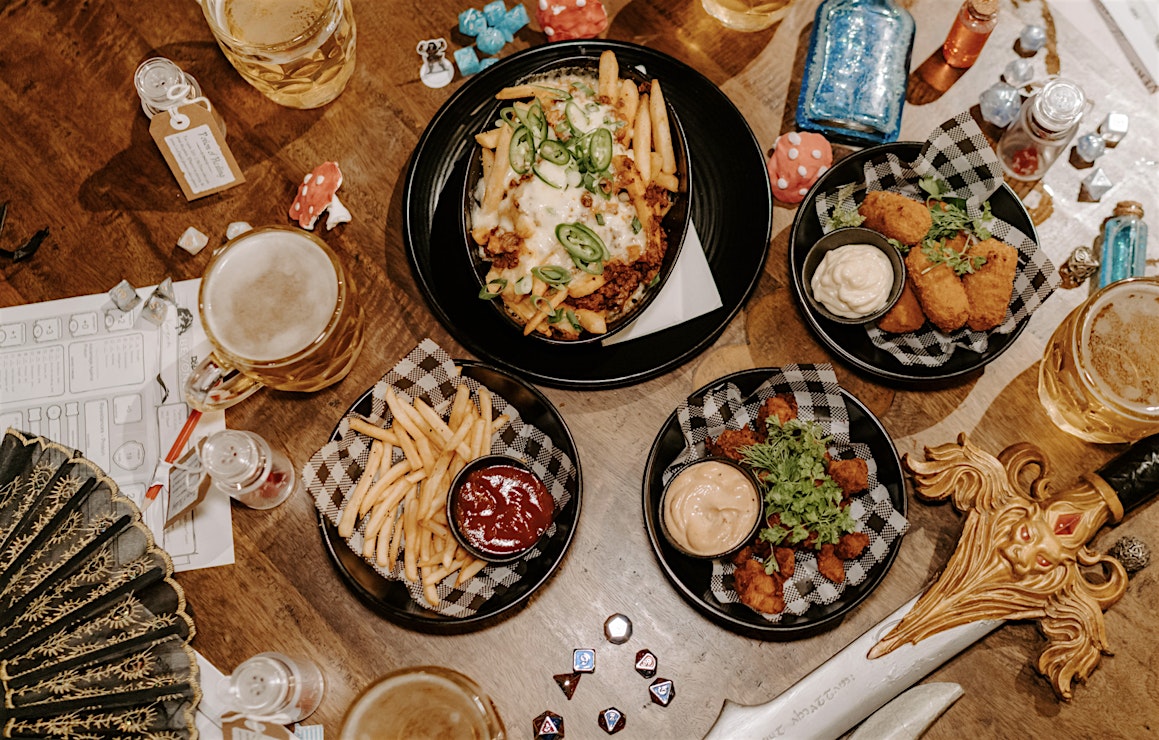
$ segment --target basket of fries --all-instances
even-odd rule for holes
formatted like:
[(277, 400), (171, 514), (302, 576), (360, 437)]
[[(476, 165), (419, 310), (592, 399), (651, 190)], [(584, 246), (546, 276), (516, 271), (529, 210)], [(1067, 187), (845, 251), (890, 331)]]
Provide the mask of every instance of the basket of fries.
[[(578, 516), (581, 484), (575, 449), (565, 425), (538, 391), (490, 367), (455, 362), (429, 338), (407, 355), (370, 390), (339, 423), (332, 438), (311, 457), (302, 474), (313, 497), (332, 549), (344, 548), (338, 567), (366, 594), (394, 613), (400, 597), (409, 602), (401, 621), (477, 620), (492, 616), (523, 601), (557, 567), (571, 539)], [(511, 563), (491, 564), (472, 556), (455, 540), (446, 516), (447, 498), (452, 481), (468, 462), (490, 454), (502, 454), (521, 459), (545, 483), (554, 501), (556, 516), (540, 542), (523, 557)], [(534, 414), (538, 425), (526, 423), (523, 412)], [(349, 554), (353, 553), (359, 562), (351, 568)], [(502, 387), (491, 389), (477, 378)]]

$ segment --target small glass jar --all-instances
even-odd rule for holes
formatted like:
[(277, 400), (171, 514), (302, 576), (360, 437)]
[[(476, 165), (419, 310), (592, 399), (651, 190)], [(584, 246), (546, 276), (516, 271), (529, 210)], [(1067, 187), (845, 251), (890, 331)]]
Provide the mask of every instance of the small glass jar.
[[(142, 110), (150, 120), (160, 112), (204, 98), (201, 88), (196, 79), (184, 71), (176, 64), (167, 58), (157, 57), (143, 61), (134, 74), (134, 84), (140, 99)], [(205, 103), (212, 113), (224, 137), (226, 129), (225, 123), (215, 108)]]
[(1031, 181), (1040, 179), (1073, 139), (1087, 106), (1085, 94), (1077, 84), (1065, 79), (1053, 79), (1022, 104), (1018, 119), (1004, 133), (997, 146), (997, 154), (1006, 173), (1014, 180)]
[(298, 486), (298, 479), (294, 469), (285, 455), (274, 451), (262, 437), (251, 432), (232, 430), (224, 430), (211, 435), (203, 444), (201, 455), (204, 466), (215, 487), (246, 506), (257, 509), (270, 509), (284, 502)]
[(952, 67), (963, 69), (971, 67), (977, 60), (986, 42), (997, 23), (999, 7), (997, 0), (966, 0), (961, 7), (943, 45), (943, 55), (947, 63)]

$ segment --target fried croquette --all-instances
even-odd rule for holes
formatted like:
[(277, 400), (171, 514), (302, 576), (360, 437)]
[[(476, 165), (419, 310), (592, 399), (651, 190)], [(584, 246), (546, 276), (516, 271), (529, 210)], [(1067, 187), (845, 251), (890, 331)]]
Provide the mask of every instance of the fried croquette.
[(926, 317), (912, 286), (912, 281), (907, 277), (898, 301), (888, 312), (877, 321), (877, 326), (883, 331), (890, 333), (903, 333), (917, 330), (925, 323)]
[[(932, 262), (923, 249), (915, 247), (909, 251), (906, 260), (907, 271), (915, 292), (928, 319), (943, 332), (951, 333), (965, 325), (970, 313), (970, 305), (961, 280), (947, 262)], [(946, 243), (945, 247), (952, 248), (956, 239)]]
[(742, 448), (756, 444), (762, 441), (763, 437), (746, 426), (739, 430), (725, 430), (715, 439), (709, 438), (706, 442), (706, 450), (711, 455), (727, 458), (738, 462), (743, 460)]
[(834, 544), (824, 544), (816, 554), (818, 570), (822, 576), (837, 584), (843, 583), (845, 578), (844, 561), (836, 555)]
[(785, 605), (781, 578), (768, 575), (760, 561), (749, 559), (737, 567), (733, 574), (734, 587), (742, 603), (759, 612), (773, 614), (782, 612)]
[(859, 214), (864, 217), (863, 227), (871, 229), (907, 245), (914, 245), (921, 241), (930, 229), (932, 224), (932, 218), (926, 205), (896, 193), (885, 191), (873, 191), (868, 193), (865, 199), (859, 208)]
[(982, 256), (986, 261), (972, 273), (963, 276), (962, 281), (969, 303), (969, 316), (967, 324), (971, 330), (982, 331), (997, 327), (1005, 318), (1008, 310), (1018, 263), (1018, 253), (1015, 248), (995, 239), (989, 239), (972, 245), (968, 253), (971, 257)]
[(775, 416), (781, 424), (798, 417), (798, 406), (795, 396), (791, 394), (778, 394), (765, 400), (758, 413), (758, 429), (764, 432), (767, 428), (767, 419)]
[(834, 550), (835, 555), (843, 560), (847, 560), (856, 558), (860, 556), (869, 543), (870, 539), (868, 534), (860, 532), (851, 532), (841, 536)]
[(866, 460), (859, 458), (844, 460), (831, 460), (828, 464), (827, 473), (840, 488), (846, 499), (868, 487), (868, 466)]

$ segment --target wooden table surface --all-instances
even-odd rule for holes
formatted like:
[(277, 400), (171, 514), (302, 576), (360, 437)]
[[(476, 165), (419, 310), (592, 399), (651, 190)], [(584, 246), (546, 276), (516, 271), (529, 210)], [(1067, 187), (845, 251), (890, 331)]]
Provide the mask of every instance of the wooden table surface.
[[(426, 123), (462, 80), (440, 91), (418, 81), (417, 40), (445, 35), (455, 50), (464, 41), (453, 28), (464, 1), (357, 2), (358, 69), (343, 96), (322, 110), (294, 111), (269, 102), (239, 78), (214, 44), (197, 4), (183, 0), (128, 4), (97, 0), (15, 0), (0, 7), (4, 38), (0, 45), (0, 200), (11, 204), (2, 245), (9, 250), (41, 226), (51, 226), (50, 240), (30, 262), (1, 264), (0, 307), (105, 291), (123, 278), (138, 286), (200, 276), (210, 250), (193, 258), (174, 244), (190, 224), (217, 239), (231, 220), (282, 224), (298, 178), (323, 160), (338, 160), (345, 174), (342, 198), (356, 218), (324, 237), (358, 275), (369, 314), (365, 351), (345, 381), (316, 395), (263, 392), (229, 412), (229, 426), (259, 431), (300, 465), (322, 443), (346, 406), (422, 338), (431, 336), (456, 356), (468, 356), (431, 314), (408, 269), (400, 227), (405, 164)], [(910, 502), (911, 528), (885, 581), (861, 606), (825, 634), (791, 642), (761, 642), (732, 634), (699, 616), (666, 581), (646, 539), (639, 500), (645, 455), (661, 423), (685, 395), (714, 378), (745, 368), (830, 359), (805, 327), (789, 293), (785, 254), (794, 208), (775, 206), (769, 258), (754, 295), (712, 348), (678, 369), (631, 388), (593, 392), (545, 389), (577, 438), (585, 483), (583, 513), (577, 536), (559, 571), (523, 610), (492, 628), (456, 637), (409, 632), (379, 617), (343, 586), (324, 551), (312, 502), (302, 495), (267, 513), (234, 507), (236, 565), (179, 574), (198, 621), (194, 646), (226, 673), (251, 654), (270, 649), (306, 655), (321, 663), (329, 686), (315, 721), (335, 736), (346, 706), (375, 677), (401, 666), (440, 663), (474, 676), (493, 697), (512, 737), (529, 737), (532, 717), (549, 708), (566, 716), (568, 738), (601, 737), (595, 714), (613, 703), (627, 713), (626, 738), (695, 738), (707, 731), (725, 699), (758, 704), (778, 694), (921, 589), (943, 566), (957, 539), (961, 519), (950, 507)], [(974, 69), (950, 76), (934, 62), (957, 3), (920, 0), (906, 3), (918, 22), (910, 94), (901, 139), (922, 139), (935, 124), (969, 107), (1015, 55), (1014, 42), (1024, 23), (1045, 23), (1051, 43), (1034, 58), (1039, 69), (1079, 81), (1095, 102), (1085, 133), (1111, 109), (1131, 114), (1128, 138), (1098, 161), (1116, 185), (1100, 204), (1079, 201), (1081, 171), (1062, 159), (1026, 197), (1047, 254), (1059, 265), (1074, 246), (1091, 243), (1117, 199), (1141, 200), (1153, 224), (1159, 216), (1158, 101), (1133, 77), (1120, 75), (1084, 37), (1040, 0), (1003, 2), (1001, 21)], [(1126, 595), (1106, 616), (1113, 651), (1070, 704), (1060, 702), (1033, 667), (1044, 642), (1032, 623), (1008, 624), (933, 673), (928, 680), (959, 682), (966, 692), (926, 737), (1138, 738), (1159, 733), (1158, 570), (1134, 576)], [(962, 430), (991, 453), (1019, 440), (1033, 440), (1050, 454), (1062, 481), (1099, 466), (1120, 448), (1087, 444), (1054, 429), (1036, 400), (1037, 365), (1049, 333), (1088, 291), (1059, 291), (1036, 313), (1015, 345), (984, 371), (944, 390), (908, 391), (883, 386), (836, 365), (841, 382), (880, 416), (902, 454), (950, 441)], [(764, 150), (791, 124), (815, 0), (799, 0), (778, 27), (749, 35), (721, 29), (693, 0), (610, 0), (610, 38), (640, 42), (687, 62), (720, 86), (744, 113)], [(183, 198), (148, 134), (131, 79), (138, 63), (155, 55), (170, 57), (195, 76), (227, 121), (230, 144), (248, 180), (243, 186), (191, 203)], [(668, 709), (652, 705), (630, 659), (641, 647), (652, 648), (678, 693)], [(552, 680), (579, 646), (597, 647), (601, 666), (567, 703)], [(1159, 506), (1150, 506), (1097, 539), (1104, 548), (1122, 534), (1136, 534), (1158, 546)], [(616, 611), (631, 616), (636, 632), (625, 646), (611, 646), (602, 639), (602, 621)], [(526, 29), (505, 52), (544, 42), (540, 32)]]

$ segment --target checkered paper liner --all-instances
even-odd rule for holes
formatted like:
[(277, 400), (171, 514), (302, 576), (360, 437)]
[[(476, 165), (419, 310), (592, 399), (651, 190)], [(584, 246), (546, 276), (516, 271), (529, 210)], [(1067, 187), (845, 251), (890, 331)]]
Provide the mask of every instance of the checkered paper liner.
[[(1003, 183), (1003, 172), (997, 156), (969, 112), (964, 112), (937, 127), (923, 146), (917, 159), (911, 163), (902, 162), (894, 154), (888, 153), (872, 158), (864, 164), (865, 188), (836, 189), (816, 199), (816, 210), (823, 232), (833, 231), (833, 213), (857, 209), (867, 191), (880, 190), (892, 191), (923, 202), (927, 194), (918, 187), (921, 177), (933, 174), (950, 186), (946, 196), (965, 199), (968, 213), (975, 218), (982, 214), (982, 206)], [(1008, 334), (1040, 306), (1060, 284), (1061, 279), (1046, 253), (1027, 235), (1008, 222), (995, 218), (988, 226), (994, 237), (1016, 248), (1019, 253), (1019, 264), (1006, 317), (996, 329), (980, 332), (964, 328), (947, 335), (929, 324), (913, 333), (889, 334), (872, 325), (865, 327), (872, 343), (906, 365), (940, 367), (958, 347), (981, 353), (987, 351), (990, 332)]]
[[(785, 366), (774, 372), (746, 399), (736, 385), (727, 382), (712, 389), (696, 402), (686, 401), (678, 408), (677, 415), (686, 447), (664, 471), (662, 478), (665, 484), (684, 466), (705, 456), (705, 441), (728, 429), (755, 428), (761, 404), (773, 395), (793, 393), (798, 405), (798, 418), (817, 422), (831, 438), (829, 445), (830, 455), (836, 459), (859, 457), (868, 461), (868, 490), (853, 497), (850, 506), (850, 513), (856, 521), (855, 530), (869, 535), (871, 541), (859, 558), (845, 561), (846, 581), (837, 585), (818, 573), (815, 555), (797, 551), (794, 576), (784, 584), (785, 614), (801, 615), (813, 605), (830, 604), (840, 598), (846, 586), (855, 586), (865, 581), (873, 567), (885, 559), (894, 543), (909, 527), (906, 518), (892, 506), (887, 489), (877, 479), (877, 465), (866, 444), (852, 442), (849, 435), (849, 416), (832, 367), (826, 364)], [(735, 566), (727, 559), (713, 560), (710, 588), (712, 596), (722, 604), (739, 603), (739, 598), (732, 586), (732, 576)], [(783, 614), (760, 614), (771, 623), (779, 622)]]
[[(459, 385), (465, 383), (470, 388), (472, 400), (477, 403), (480, 383), (472, 378), (460, 375), (451, 357), (432, 340), (425, 339), (376, 383), (372, 390), (372, 409), (366, 420), (381, 426), (392, 422), (392, 416), (386, 404), (386, 393), (391, 387), (406, 403), (420, 397), (445, 417)], [(492, 391), (493, 413), (509, 415), (510, 421), (492, 441), (491, 453), (512, 455), (525, 461), (546, 484), (553, 498), (557, 512), (567, 506), (578, 478), (575, 465), (542, 430), (522, 420), (518, 410)], [(336, 527), (341, 516), (341, 504), (353, 488), (366, 466), (372, 440), (350, 429), (347, 417), (338, 426), (339, 439), (328, 442), (312, 455), (303, 472), (303, 478), (318, 510)], [(365, 559), (383, 578), (404, 583), (415, 603), (452, 618), (467, 618), (477, 613), (490, 598), (505, 591), (525, 576), (528, 561), (543, 554), (538, 547), (514, 563), (489, 565), (460, 587), (454, 587), (456, 572), (436, 586), (440, 603), (432, 606), (424, 597), (421, 583), (408, 583), (404, 577), (401, 554), (393, 570), (388, 571), (370, 558)], [(362, 517), (354, 534), (346, 540), (353, 551), (362, 554), (366, 517)], [(557, 526), (553, 523), (544, 536), (545, 541), (555, 535)], [(396, 448), (393, 463), (402, 460), (402, 453)]]

